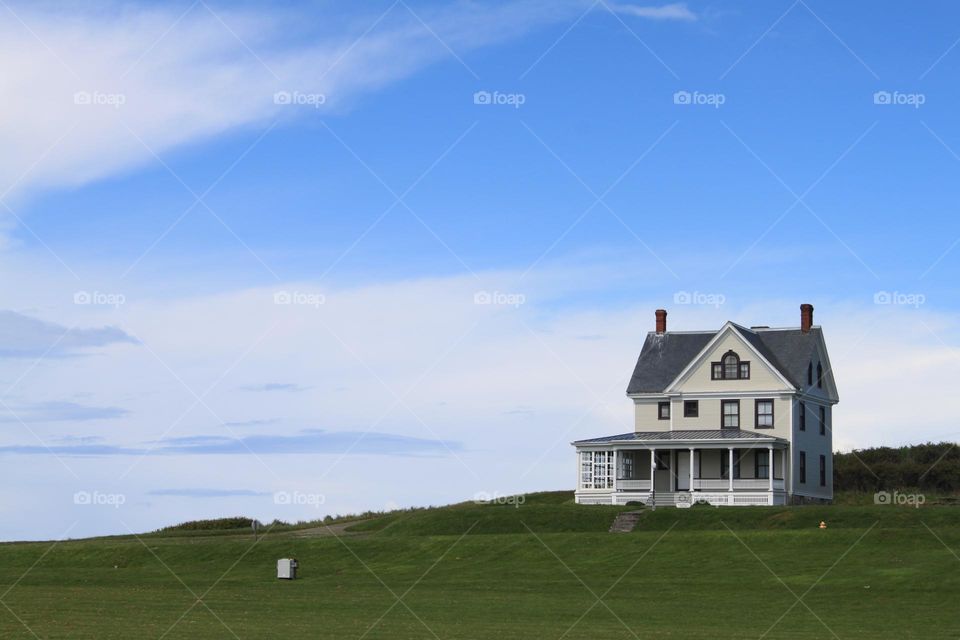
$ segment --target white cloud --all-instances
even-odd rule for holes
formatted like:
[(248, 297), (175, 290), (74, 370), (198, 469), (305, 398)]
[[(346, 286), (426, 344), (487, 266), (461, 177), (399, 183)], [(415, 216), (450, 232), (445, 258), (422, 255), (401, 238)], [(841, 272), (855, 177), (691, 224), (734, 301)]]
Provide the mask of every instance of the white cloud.
[(610, 8), (615, 12), (638, 17), (656, 20), (669, 20), (694, 21), (698, 19), (697, 15), (687, 7), (686, 3), (674, 3), (658, 6), (639, 6), (627, 4), (609, 4)]
[[(434, 62), (464, 60), (472, 50), (515, 37), (537, 27), (579, 15), (584, 0), (529, 0), (498, 5), (464, 2), (413, 12), (400, 3), (383, 16), (365, 14), (346, 21), (334, 14), (310, 15), (215, 8), (203, 3), (173, 7), (157, 5), (132, 11), (115, 4), (93, 9), (69, 6), (10, 4), (23, 23), (13, 18), (0, 22), (0, 66), (5, 70), (0, 96), (0, 196), (23, 195), (40, 188), (80, 185), (155, 161), (153, 154), (211, 138), (243, 126), (264, 130), (272, 123), (316, 112), (330, 113), (346, 108), (360, 95), (410, 75)], [(689, 12), (681, 5), (647, 8), (618, 5), (618, 11), (653, 19), (684, 18)], [(279, 92), (300, 105), (276, 104), (275, 95)], [(363, 34), (379, 18), (375, 28)]]

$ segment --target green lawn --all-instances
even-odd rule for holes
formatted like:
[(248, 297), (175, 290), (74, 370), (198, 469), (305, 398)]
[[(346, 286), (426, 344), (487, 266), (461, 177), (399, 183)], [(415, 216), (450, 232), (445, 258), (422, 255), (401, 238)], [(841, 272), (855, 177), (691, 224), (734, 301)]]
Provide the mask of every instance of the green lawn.
[[(153, 638), (269, 638), (286, 634), (316, 638), (760, 638), (912, 638), (958, 638), (960, 625), (954, 612), (960, 596), (960, 512), (956, 507), (835, 506), (782, 508), (664, 509), (646, 513), (633, 534), (607, 534), (606, 530), (619, 508), (570, 505), (568, 493), (534, 495), (520, 507), (463, 505), (389, 515), (353, 526), (353, 534), (340, 538), (297, 538), (290, 532), (269, 534), (254, 545), (251, 535), (143, 536), (68, 542), (0, 544), (0, 593), (15, 584), (0, 600), (0, 638)], [(275, 559), (293, 555), (301, 561), (302, 579), (287, 583), (274, 579)]]

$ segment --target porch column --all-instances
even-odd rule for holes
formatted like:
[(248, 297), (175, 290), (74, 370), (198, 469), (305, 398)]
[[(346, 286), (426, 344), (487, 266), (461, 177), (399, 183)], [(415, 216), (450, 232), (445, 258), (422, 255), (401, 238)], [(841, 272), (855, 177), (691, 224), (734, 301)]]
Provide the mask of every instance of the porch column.
[[(650, 448), (650, 496), (655, 499), (655, 476), (657, 464), (656, 463), (656, 452), (655, 448)], [(655, 503), (652, 505), (650, 505), (655, 507)]]
[[(619, 471), (619, 459), (618, 449), (614, 448), (612, 452), (613, 458), (613, 490), (614, 492), (618, 491), (618, 478), (620, 474)], [(615, 497), (614, 500), (615, 503)]]
[(694, 482), (695, 475), (694, 470), (694, 448), (691, 447), (689, 450), (690, 458), (689, 479), (689, 489), (692, 493), (695, 487)]
[(772, 494), (774, 486), (774, 462), (773, 458), (774, 450), (772, 444), (768, 446), (769, 474), (768, 472), (769, 480), (769, 490), (771, 493), (771, 505), (772, 503)]
[(669, 459), (668, 463), (669, 467), (669, 492), (676, 492), (676, 472), (677, 468), (676, 459), (676, 449), (672, 448), (668, 450)]
[(734, 486), (734, 448), (729, 446), (728, 455), (729, 453), (728, 472), (728, 480), (729, 486), (728, 490), (732, 493)]

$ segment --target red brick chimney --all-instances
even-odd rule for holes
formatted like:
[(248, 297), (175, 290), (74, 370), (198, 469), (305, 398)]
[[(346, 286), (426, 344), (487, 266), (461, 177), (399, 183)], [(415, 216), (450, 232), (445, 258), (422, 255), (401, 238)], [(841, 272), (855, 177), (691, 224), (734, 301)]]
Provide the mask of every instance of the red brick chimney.
[(800, 305), (801, 315), (801, 329), (802, 333), (808, 333), (813, 325), (813, 313), (814, 309), (813, 304), (805, 303)]
[(664, 334), (666, 330), (667, 311), (663, 309), (658, 309), (655, 311), (656, 321), (656, 334)]

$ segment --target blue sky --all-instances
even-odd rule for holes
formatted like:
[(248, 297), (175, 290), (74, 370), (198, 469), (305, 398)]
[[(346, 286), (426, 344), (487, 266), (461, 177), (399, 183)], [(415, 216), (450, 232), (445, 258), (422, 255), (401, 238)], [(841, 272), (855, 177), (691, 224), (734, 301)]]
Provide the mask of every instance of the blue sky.
[[(957, 8), (950, 3), (702, 2), (528, 2), (506, 3), (117, 3), (93, 11), (74, 5), (12, 3), (1, 23), (4, 67), (15, 69), (3, 90), (0, 232), (5, 307), (0, 313), (0, 453), (13, 481), (4, 491), (5, 508), (29, 515), (0, 531), (3, 539), (75, 535), (155, 528), (179, 519), (243, 513), (269, 519), (467, 499), (476, 494), (569, 486), (570, 439), (630, 429), (625, 384), (655, 307), (670, 308), (671, 328), (719, 327), (726, 318), (749, 324), (796, 325), (799, 302), (813, 302), (827, 334), (842, 395), (835, 441), (840, 448), (955, 438), (956, 425), (933, 406), (956, 372), (960, 149)], [(125, 495), (122, 508), (76, 505), (77, 492)], [(677, 305), (679, 292), (702, 293), (716, 304)], [(473, 305), (479, 291), (498, 292), (510, 304)], [(277, 491), (324, 498), (279, 504)]]

